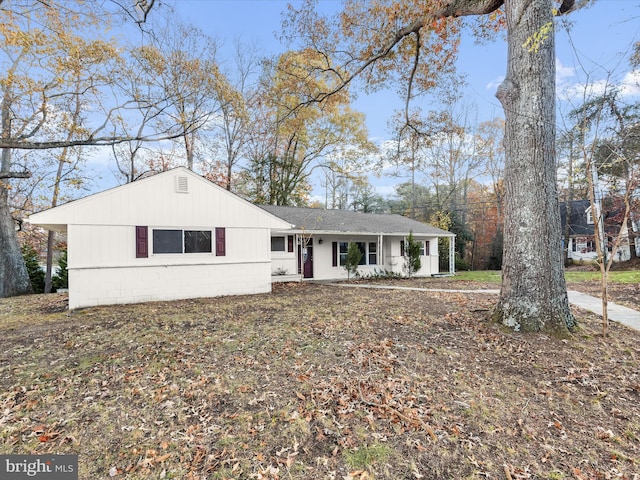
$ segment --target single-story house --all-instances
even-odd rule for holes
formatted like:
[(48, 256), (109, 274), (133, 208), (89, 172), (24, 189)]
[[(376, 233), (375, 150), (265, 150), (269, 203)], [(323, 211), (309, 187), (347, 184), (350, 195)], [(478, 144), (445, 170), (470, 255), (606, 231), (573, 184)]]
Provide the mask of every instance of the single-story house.
[(379, 215), (342, 211), (254, 205), (182, 166), (168, 171), (117, 187), (31, 215), (30, 224), (66, 234), (68, 253), (69, 309), (106, 304), (119, 304), (270, 292), (272, 282), (286, 278), (285, 273), (297, 279), (339, 279), (347, 276), (343, 266), (348, 242), (356, 242), (363, 253), (361, 274), (384, 270), (401, 273), (403, 266), (403, 244), (410, 231), (421, 244), (422, 267), (418, 275), (438, 274), (438, 237), (454, 238), (454, 234), (396, 215)]
[(290, 224), (183, 167), (177, 168), (31, 215), (29, 220), (32, 224), (51, 230), (66, 233), (68, 249), (69, 309), (89, 306), (269, 292), (271, 288), (270, 234), (273, 229), (286, 230)]
[(415, 276), (429, 276), (439, 274), (438, 237), (450, 237), (449, 272), (454, 274), (454, 234), (427, 224), (398, 215), (365, 213), (342, 210), (332, 210), (266, 205), (260, 207), (293, 225), (294, 229), (273, 229), (271, 236), (272, 271), (275, 277), (297, 275), (306, 278), (319, 280), (347, 278), (347, 272), (344, 267), (349, 242), (356, 243), (362, 254), (358, 272), (363, 276), (386, 272), (403, 274), (405, 265), (404, 248), (406, 239), (410, 233), (420, 243), (421, 267)]
[[(571, 204), (571, 211), (568, 224), (569, 236), (567, 250), (568, 258), (577, 261), (592, 261), (597, 259), (597, 253), (594, 230), (595, 224), (593, 209), (589, 200), (573, 200)], [(613, 255), (614, 261), (628, 261), (631, 257), (631, 248), (635, 248), (636, 256), (640, 256), (640, 242), (631, 242), (629, 237), (636, 237), (636, 222), (632, 222), (632, 236), (626, 226), (621, 226), (619, 221), (615, 221), (616, 215), (605, 210), (603, 216), (603, 235), (606, 241), (607, 255)], [(560, 209), (563, 233), (567, 227), (567, 211), (565, 203), (560, 203)], [(619, 245), (614, 253), (612, 247), (614, 242), (619, 233), (621, 237)], [(596, 204), (595, 215), (600, 215), (600, 206)]]

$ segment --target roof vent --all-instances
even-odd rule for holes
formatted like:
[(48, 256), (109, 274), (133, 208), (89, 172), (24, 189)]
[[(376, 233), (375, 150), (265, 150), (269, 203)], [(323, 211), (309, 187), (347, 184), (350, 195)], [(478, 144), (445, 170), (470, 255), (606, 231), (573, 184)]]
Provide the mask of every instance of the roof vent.
[(188, 178), (189, 177), (183, 176), (177, 176), (176, 179), (176, 189), (177, 193), (189, 193)]

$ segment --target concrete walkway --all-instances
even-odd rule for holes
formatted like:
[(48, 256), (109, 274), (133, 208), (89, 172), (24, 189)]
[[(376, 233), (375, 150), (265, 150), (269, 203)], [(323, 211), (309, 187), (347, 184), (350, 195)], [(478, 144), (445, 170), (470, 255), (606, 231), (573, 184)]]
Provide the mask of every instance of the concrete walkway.
[[(610, 321), (614, 321), (625, 325), (640, 331), (640, 312), (608, 301), (608, 317)], [(602, 302), (600, 298), (589, 295), (576, 291), (569, 290), (568, 293), (569, 302), (574, 305), (602, 316)]]
[[(344, 287), (376, 289), (390, 289), (414, 291), (427, 292), (440, 292), (473, 293), (499, 294), (499, 289), (476, 289), (472, 290), (452, 289), (434, 289), (410, 287), (358, 284), (336, 283), (329, 283), (328, 285)], [(614, 321), (640, 331), (640, 312), (608, 301), (608, 316), (610, 321)], [(569, 290), (568, 295), (569, 302), (573, 305), (600, 315), (602, 314), (602, 306), (601, 299), (593, 296), (582, 293), (577, 291)]]

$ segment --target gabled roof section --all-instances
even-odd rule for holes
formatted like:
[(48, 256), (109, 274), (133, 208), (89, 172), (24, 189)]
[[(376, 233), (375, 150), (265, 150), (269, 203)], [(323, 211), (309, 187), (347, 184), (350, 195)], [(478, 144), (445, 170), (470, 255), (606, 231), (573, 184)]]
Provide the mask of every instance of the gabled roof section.
[[(569, 231), (571, 236), (576, 235), (593, 235), (593, 225), (589, 225), (587, 222), (587, 214), (586, 216), (587, 209), (590, 209), (590, 200), (575, 200), (571, 202), (571, 212), (569, 224)], [(560, 203), (560, 211), (562, 228), (564, 229), (566, 224), (566, 204), (563, 202)]]
[[(569, 224), (569, 232), (570, 236), (593, 236), (595, 226), (593, 220), (592, 209), (590, 200), (582, 200), (573, 200), (571, 203), (571, 212)], [(604, 229), (610, 233), (615, 233), (620, 226), (620, 212), (619, 207), (617, 210), (612, 207), (608, 207), (606, 202), (603, 208), (604, 212), (601, 219), (604, 221)], [(566, 225), (566, 203), (561, 201), (560, 206), (561, 223), (563, 231)], [(600, 214), (600, 206), (598, 203), (595, 210)]]
[(306, 232), (366, 234), (390, 234), (407, 235), (411, 232), (415, 234), (437, 236), (442, 237), (455, 235), (453, 233), (395, 214), (379, 214), (356, 212), (344, 210), (329, 210), (269, 205), (260, 205), (260, 207), (278, 217), (294, 225), (296, 230), (302, 230)]
[(286, 229), (291, 228), (290, 224), (184, 167), (178, 167), (173, 169), (98, 193), (31, 215), (29, 219), (31, 223), (51, 230), (66, 231), (68, 225), (146, 225), (182, 227), (193, 226), (216, 226), (270, 228)]

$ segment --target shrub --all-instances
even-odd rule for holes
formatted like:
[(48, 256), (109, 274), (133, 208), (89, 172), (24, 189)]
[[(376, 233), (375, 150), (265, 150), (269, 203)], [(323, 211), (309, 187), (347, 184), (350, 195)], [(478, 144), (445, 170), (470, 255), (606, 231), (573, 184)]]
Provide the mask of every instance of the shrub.
[(347, 254), (344, 267), (347, 271), (349, 281), (351, 275), (357, 275), (358, 271), (358, 267), (360, 262), (362, 258), (362, 253), (356, 243), (350, 242), (348, 246)]
[(469, 262), (456, 254), (455, 259), (455, 270), (458, 271), (467, 271), (471, 270), (471, 266)]
[(32, 245), (28, 244), (24, 244), (21, 249), (30, 280), (33, 292), (36, 293), (43, 293), (45, 284), (45, 273), (40, 266), (38, 253)]
[(377, 279), (395, 279), (402, 278), (402, 275), (399, 273), (384, 269), (382, 270), (378, 270), (377, 267), (374, 271), (364, 275), (364, 278)]
[(420, 251), (420, 243), (414, 239), (412, 232), (411, 230), (406, 240), (405, 244), (404, 251), (405, 262), (404, 269), (408, 277), (411, 278), (416, 272), (420, 270), (421, 266)]
[(59, 260), (58, 265), (58, 269), (56, 273), (52, 279), (52, 285), (56, 290), (60, 289), (64, 289), (68, 288), (68, 280), (67, 257), (67, 250), (64, 250)]

